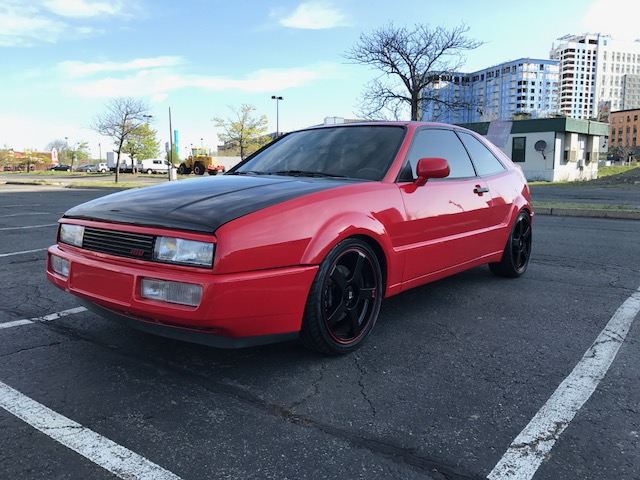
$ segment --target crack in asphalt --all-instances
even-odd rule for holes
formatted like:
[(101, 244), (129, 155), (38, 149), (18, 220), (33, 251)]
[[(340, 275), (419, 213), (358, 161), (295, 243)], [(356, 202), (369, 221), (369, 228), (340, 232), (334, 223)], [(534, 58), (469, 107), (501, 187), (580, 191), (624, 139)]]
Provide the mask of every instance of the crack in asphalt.
[[(354, 447), (366, 449), (375, 454), (380, 455), (398, 464), (410, 467), (429, 475), (434, 480), (485, 480), (486, 476), (468, 471), (462, 467), (449, 465), (446, 460), (438, 457), (426, 458), (408, 448), (378, 439), (365, 436), (356, 432), (326, 424), (293, 412), (293, 406), (284, 406), (268, 402), (249, 391), (237, 386), (210, 379), (202, 374), (185, 367), (168, 362), (164, 359), (149, 357), (133, 352), (118, 350), (117, 354), (130, 359), (155, 370), (163, 370), (169, 374), (177, 374), (182, 379), (188, 379), (204, 390), (219, 395), (224, 395), (246, 404), (258, 410), (282, 419), (292, 424), (313, 429), (344, 441)], [(97, 338), (84, 334), (60, 324), (38, 322), (38, 324), (70, 339), (89, 343), (114, 353), (113, 345), (101, 342)], [(364, 376), (364, 371), (360, 369)]]
[(0, 354), (0, 358), (6, 358), (26, 352), (37, 350), (43, 348), (60, 345), (66, 342), (63, 341), (54, 342), (47, 344), (43, 344), (31, 347), (24, 348), (4, 354)]
[(298, 407), (320, 393), (320, 383), (324, 380), (324, 376), (326, 368), (326, 364), (323, 364), (320, 369), (319, 375), (316, 379), (311, 381), (312, 391), (307, 395), (295, 402), (291, 404), (288, 408), (291, 411), (295, 410)]
[(357, 368), (360, 373), (358, 380), (358, 386), (359, 384), (361, 394), (365, 401), (368, 403), (374, 417), (377, 415), (376, 409), (373, 403), (366, 393), (366, 388), (364, 384), (364, 379), (366, 375), (366, 371), (364, 367), (360, 364), (360, 356), (358, 352), (354, 352), (353, 355), (354, 362)]

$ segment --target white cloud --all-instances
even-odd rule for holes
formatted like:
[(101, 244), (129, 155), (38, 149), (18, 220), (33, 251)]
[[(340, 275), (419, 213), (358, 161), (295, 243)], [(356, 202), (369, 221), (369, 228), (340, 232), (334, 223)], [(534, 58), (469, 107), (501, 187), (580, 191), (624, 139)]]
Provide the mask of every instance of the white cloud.
[(11, 0), (0, 4), (0, 47), (25, 46), (29, 46), (35, 43), (46, 42), (55, 43), (64, 33), (67, 27), (62, 23), (58, 22), (51, 18), (41, 15), (36, 7), (32, 6), (24, 6), (17, 2)]
[(298, 29), (328, 29), (348, 25), (346, 15), (337, 8), (325, 3), (312, 1), (300, 4), (292, 14), (280, 20), (280, 23), (285, 26)]
[(67, 17), (82, 18), (107, 15), (114, 16), (123, 14), (124, 10), (122, 1), (118, 0), (105, 1), (85, 0), (45, 0), (41, 3), (45, 8), (60, 16)]
[[(113, 76), (84, 81), (80, 80), (65, 82), (65, 87), (71, 90), (71, 94), (83, 97), (150, 96), (157, 99), (165, 99), (168, 92), (186, 88), (198, 88), (213, 91), (233, 90), (247, 92), (269, 92), (276, 89), (280, 91), (290, 88), (305, 86), (317, 80), (335, 77), (337, 67), (330, 64), (319, 64), (310, 66), (285, 69), (266, 69), (253, 72), (249, 74), (244, 78), (231, 78), (218, 76), (192, 75), (180, 73), (173, 68), (146, 68), (131, 74), (119, 77)], [(97, 72), (106, 71), (94, 68), (85, 70), (79, 65), (77, 71), (86, 71)], [(133, 61), (119, 66), (134, 64), (137, 61)], [(153, 61), (149, 65), (155, 65)]]
[[(637, 0), (619, 0), (613, 4), (608, 0), (596, 0), (587, 8), (581, 22), (585, 32), (576, 32), (576, 34), (581, 33), (594, 33), (609, 34), (614, 39), (634, 40), (640, 38), (640, 33), (638, 29), (638, 21), (637, 16), (630, 13), (637, 11)], [(620, 14), (625, 11), (628, 14)]]
[(77, 61), (68, 61), (58, 64), (58, 69), (66, 75), (70, 77), (80, 77), (93, 75), (99, 73), (150, 69), (161, 68), (174, 67), (182, 63), (182, 58), (175, 56), (159, 56), (161, 57), (135, 59), (130, 61), (121, 63), (113, 62), (105, 62), (101, 63), (95, 62), (89, 63)]
[[(124, 15), (124, 3), (120, 0), (102, 1), (80, 0), (53, 0), (33, 1), (25, 5), (23, 0), (1, 0), (0, 5), (0, 47), (29, 47), (44, 43), (56, 43), (63, 39), (84, 38), (100, 31), (89, 24), (78, 24), (78, 18), (86, 22), (89, 17), (97, 17), (101, 22), (110, 17)], [(128, 10), (134, 7), (127, 5)]]

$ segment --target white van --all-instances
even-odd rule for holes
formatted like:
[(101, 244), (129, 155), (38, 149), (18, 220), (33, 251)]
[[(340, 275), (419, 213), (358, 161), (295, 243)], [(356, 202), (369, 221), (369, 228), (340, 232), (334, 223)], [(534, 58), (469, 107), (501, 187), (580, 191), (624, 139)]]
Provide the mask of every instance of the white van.
[(142, 172), (150, 174), (153, 173), (168, 173), (170, 163), (164, 159), (146, 159), (137, 163), (137, 169)]

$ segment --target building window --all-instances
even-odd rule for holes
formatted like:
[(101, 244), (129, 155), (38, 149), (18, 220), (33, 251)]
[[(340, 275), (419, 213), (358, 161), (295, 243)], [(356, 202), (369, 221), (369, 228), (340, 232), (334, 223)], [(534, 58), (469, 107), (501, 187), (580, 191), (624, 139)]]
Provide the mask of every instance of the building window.
[(526, 137), (513, 137), (512, 142), (512, 162), (525, 162)]

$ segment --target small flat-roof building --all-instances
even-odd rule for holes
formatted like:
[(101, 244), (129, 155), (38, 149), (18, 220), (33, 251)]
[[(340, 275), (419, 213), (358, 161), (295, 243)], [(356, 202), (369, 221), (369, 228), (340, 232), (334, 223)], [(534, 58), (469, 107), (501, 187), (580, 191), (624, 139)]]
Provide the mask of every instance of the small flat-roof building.
[(600, 152), (606, 152), (606, 139), (609, 133), (609, 125), (605, 123), (565, 117), (501, 122), (485, 122), (462, 124), (460, 125), (481, 134), (490, 140), (520, 166), (529, 181), (562, 181), (589, 180), (597, 178)]

